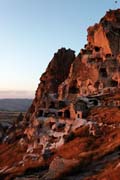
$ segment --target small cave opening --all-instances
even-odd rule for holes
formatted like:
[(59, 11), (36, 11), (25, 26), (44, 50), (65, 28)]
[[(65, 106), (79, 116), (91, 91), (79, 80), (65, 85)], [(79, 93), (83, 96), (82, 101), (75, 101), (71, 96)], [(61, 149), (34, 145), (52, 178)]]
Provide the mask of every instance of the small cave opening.
[(64, 117), (66, 118), (70, 118), (70, 111), (69, 110), (65, 110), (64, 113)]
[(108, 55), (107, 53), (105, 57), (107, 58), (111, 58), (112, 56), (112, 54), (108, 53)]
[(98, 105), (98, 101), (97, 100), (93, 100), (93, 103), (96, 107)]
[(48, 113), (46, 111), (44, 114), (44, 117), (48, 117)]
[(117, 87), (118, 85), (118, 81), (113, 80), (112, 79), (110, 83), (111, 87)]
[(96, 46), (94, 48), (96, 52), (99, 52), (100, 51), (100, 47)]
[(58, 113), (58, 117), (62, 117), (63, 113), (64, 112), (60, 111)]
[(53, 108), (54, 110), (55, 106), (55, 103), (52, 101), (51, 100), (49, 108)]
[(66, 107), (66, 105), (65, 101), (59, 101), (59, 107), (60, 109)]
[(107, 78), (108, 77), (107, 73), (106, 68), (100, 68), (99, 72), (101, 76), (102, 77)]
[(75, 105), (75, 110), (78, 111), (82, 111), (82, 112), (87, 110), (88, 109), (87, 104), (87, 103), (81, 100), (78, 100)]
[(77, 86), (77, 80), (73, 80), (70, 85), (69, 89), (69, 93), (74, 94), (80, 93), (79, 92), (79, 88)]
[(80, 93), (79, 92), (79, 88), (74, 87), (76, 86), (71, 86), (69, 89), (69, 93), (74, 94)]
[(97, 80), (94, 85), (94, 87), (98, 89), (100, 84), (99, 80), (98, 82)]
[(42, 117), (43, 115), (44, 110), (43, 112), (43, 110), (39, 110), (38, 115), (38, 117)]
[(77, 114), (77, 118), (82, 118), (83, 113), (81, 112), (83, 111), (78, 111)]

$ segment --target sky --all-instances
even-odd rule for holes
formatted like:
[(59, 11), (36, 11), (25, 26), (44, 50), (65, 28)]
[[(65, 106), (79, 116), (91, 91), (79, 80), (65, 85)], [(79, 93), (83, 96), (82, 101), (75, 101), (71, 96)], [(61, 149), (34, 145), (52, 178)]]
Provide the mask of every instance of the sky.
[[(26, 98), (26, 92), (31, 92), (32, 98), (38, 84), (40, 76), (45, 70), (48, 64), (57, 50), (62, 47), (70, 48), (76, 51), (76, 55), (86, 43), (87, 29), (89, 26), (94, 24), (100, 20), (104, 16), (106, 11), (110, 9), (116, 9), (120, 7), (120, 0), (116, 1), (118, 2), (116, 4), (114, 0), (0, 0), (0, 92), (23, 92)], [(0, 94), (0, 98), (4, 96)]]

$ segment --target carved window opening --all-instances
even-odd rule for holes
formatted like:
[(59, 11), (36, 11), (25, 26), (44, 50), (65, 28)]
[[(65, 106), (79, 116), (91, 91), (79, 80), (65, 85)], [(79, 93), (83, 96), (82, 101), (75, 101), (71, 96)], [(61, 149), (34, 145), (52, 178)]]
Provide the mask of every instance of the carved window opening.
[(80, 112), (77, 112), (77, 118), (82, 118), (82, 111), (78, 111)]
[(42, 117), (43, 115), (43, 110), (39, 110), (38, 115), (38, 117)]
[(108, 77), (107, 73), (106, 68), (100, 68), (99, 72), (100, 72), (101, 77), (107, 78)]
[(106, 53), (106, 58), (111, 58), (112, 56), (109, 52), (107, 55)]
[(70, 118), (70, 111), (69, 110), (65, 110), (64, 113), (64, 117), (66, 118)]
[(79, 92), (79, 88), (74, 87), (76, 86), (71, 86), (69, 89), (69, 93), (74, 94), (80, 93)]
[(78, 118), (80, 118), (80, 114), (78, 114)]
[(94, 85), (94, 87), (98, 89), (100, 84), (99, 80), (98, 82), (97, 80)]
[(118, 82), (113, 80), (111, 80), (111, 86), (113, 87), (117, 87), (118, 86)]
[(48, 113), (44, 113), (44, 117), (48, 117)]
[(58, 113), (58, 117), (62, 117), (63, 113), (64, 112), (60, 111)]
[(59, 101), (59, 107), (60, 109), (66, 107), (66, 105), (64, 101)]
[(52, 100), (52, 102), (50, 102), (50, 104), (49, 108), (55, 108), (55, 104)]
[(77, 80), (73, 80), (69, 88), (69, 93), (74, 94), (80, 93), (79, 92), (79, 88), (77, 86)]
[(100, 51), (100, 47), (95, 46), (95, 48), (94, 48), (96, 52), (99, 52)]
[(84, 102), (80, 100), (81, 101), (76, 102), (75, 106), (75, 110), (78, 111), (83, 111), (87, 110), (87, 104)]

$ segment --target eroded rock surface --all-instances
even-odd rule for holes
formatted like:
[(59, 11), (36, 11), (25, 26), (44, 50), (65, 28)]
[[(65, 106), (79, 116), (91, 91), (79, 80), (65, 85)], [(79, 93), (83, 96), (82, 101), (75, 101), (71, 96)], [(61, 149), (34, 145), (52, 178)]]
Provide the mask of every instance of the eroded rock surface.
[[(56, 53), (47, 68), (45, 73), (41, 76), (35, 98), (25, 117), (20, 123), (16, 122), (15, 127), (4, 137), (3, 142), (0, 146), (0, 178), (7, 180), (12, 179), (34, 179), (49, 180), (53, 179), (78, 180), (119, 180), (120, 174), (120, 164), (119, 160), (120, 150), (120, 69), (120, 9), (116, 10), (111, 10), (101, 19), (99, 23), (88, 28), (88, 42), (76, 58), (73, 50), (62, 48)], [(2, 139), (3, 132), (0, 135)]]

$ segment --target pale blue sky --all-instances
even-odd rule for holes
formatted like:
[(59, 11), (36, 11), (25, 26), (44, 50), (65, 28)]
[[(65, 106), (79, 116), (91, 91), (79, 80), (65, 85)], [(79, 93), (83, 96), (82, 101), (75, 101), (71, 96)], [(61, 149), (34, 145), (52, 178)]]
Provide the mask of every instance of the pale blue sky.
[(39, 78), (42, 72), (43, 73), (49, 62), (52, 58), (57, 49), (62, 47), (71, 48), (77, 52), (83, 47), (86, 42), (87, 27), (99, 21), (106, 11), (110, 9), (115, 9), (120, 7), (120, 0), (116, 4), (114, 0), (0, 0), (0, 90), (24, 90), (35, 91), (39, 82)]

